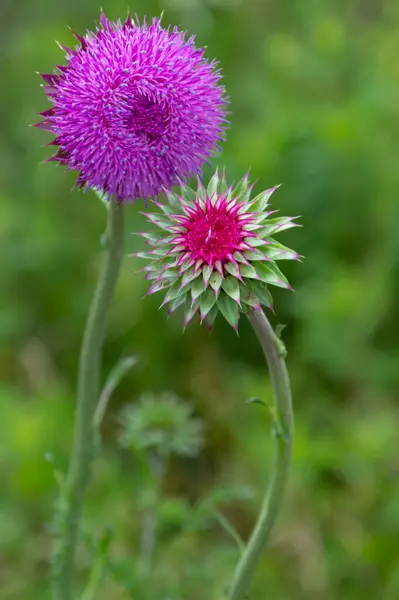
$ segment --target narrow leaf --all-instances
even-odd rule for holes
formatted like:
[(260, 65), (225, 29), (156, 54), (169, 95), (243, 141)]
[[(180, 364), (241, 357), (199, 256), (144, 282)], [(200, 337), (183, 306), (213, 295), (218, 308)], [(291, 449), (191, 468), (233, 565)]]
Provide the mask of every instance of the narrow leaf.
[(217, 192), (218, 188), (219, 180), (218, 170), (217, 169), (209, 182), (207, 189), (208, 196), (212, 199), (213, 196), (217, 197)]
[(228, 276), (223, 280), (222, 284), (222, 288), (230, 298), (232, 298), (240, 306), (240, 290), (238, 280), (232, 276)]
[(268, 220), (263, 228), (259, 232), (259, 236), (263, 237), (267, 237), (272, 235), (277, 232), (283, 231), (287, 229), (301, 226), (293, 221), (300, 217), (282, 217)]
[(200, 310), (201, 320), (202, 322), (214, 306), (216, 302), (217, 297), (214, 292), (208, 289), (201, 295), (200, 300)]
[[(241, 280), (241, 275), (240, 268), (237, 264), (232, 262), (229, 262), (225, 264), (225, 268), (227, 272), (231, 274), (234, 277)], [(243, 266), (247, 266), (245, 265), (240, 265)]]
[(290, 286), (287, 280), (281, 271), (272, 263), (267, 263), (267, 264), (258, 262), (260, 263), (255, 263), (255, 268), (257, 273), (259, 277), (263, 282), (271, 284), (280, 287), (285, 288), (289, 288)]
[(202, 278), (199, 277), (193, 281), (191, 288), (191, 295), (193, 303), (204, 291), (205, 289), (205, 284)]
[(218, 272), (214, 271), (209, 281), (211, 287), (214, 291), (216, 295), (218, 294), (223, 280), (223, 277)]
[(259, 277), (257, 271), (252, 265), (247, 265), (243, 264), (241, 265), (240, 266), (240, 272), (242, 276), (243, 277), (247, 278), (258, 279)]
[(203, 274), (203, 278), (205, 286), (207, 286), (213, 272), (213, 267), (209, 265), (205, 265), (202, 270)]
[(219, 308), (215, 305), (214, 305), (206, 316), (204, 320), (204, 322), (209, 330), (210, 331), (212, 330), (214, 323), (219, 312)]
[(266, 284), (260, 281), (248, 281), (247, 284), (248, 288), (260, 303), (260, 304), (264, 305), (273, 310), (273, 298)]
[(262, 192), (252, 200), (251, 205), (251, 211), (260, 213), (264, 212), (268, 204), (270, 198), (273, 193), (279, 186), (278, 185), (270, 189), (266, 190)]
[(217, 301), (217, 305), (225, 318), (228, 322), (236, 331), (238, 330), (239, 310), (238, 306), (226, 293), (221, 293)]
[(168, 314), (170, 315), (185, 302), (186, 298), (186, 293), (182, 293), (176, 297), (170, 302), (168, 310)]
[(193, 267), (191, 267), (185, 271), (182, 277), (181, 286), (182, 289), (184, 287), (193, 280), (199, 275), (200, 271), (195, 272)]
[(240, 200), (245, 202), (248, 201), (249, 197), (248, 190), (249, 186), (249, 182), (248, 177), (246, 174), (238, 183), (235, 188), (234, 188), (232, 193), (232, 197)]

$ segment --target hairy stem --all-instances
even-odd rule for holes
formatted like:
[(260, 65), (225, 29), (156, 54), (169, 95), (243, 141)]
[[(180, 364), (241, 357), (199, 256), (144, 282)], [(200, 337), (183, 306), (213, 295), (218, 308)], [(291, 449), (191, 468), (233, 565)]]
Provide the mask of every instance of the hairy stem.
[(259, 310), (251, 310), (248, 315), (249, 320), (252, 325), (259, 340), (266, 358), (270, 374), (274, 395), (275, 406), (274, 411), (274, 428), (276, 451), (270, 483), (257, 521), (249, 541), (233, 575), (233, 581), (229, 591), (229, 600), (244, 600), (247, 596), (254, 573), (268, 540), (282, 502), (288, 476), (292, 451), (293, 427), (293, 418), (291, 394), (288, 375), (285, 364), (285, 350), (283, 344), (275, 334), (263, 311)]
[(140, 557), (141, 569), (143, 577), (149, 578), (151, 574), (152, 564), (157, 541), (158, 517), (159, 505), (166, 466), (164, 457), (153, 455), (149, 457), (149, 462), (154, 488), (154, 496), (152, 505), (147, 508), (143, 515), (142, 520), (140, 547)]
[(107, 229), (104, 240), (105, 254), (99, 278), (86, 323), (81, 349), (79, 365), (74, 437), (69, 469), (66, 479), (63, 483), (55, 520), (55, 539), (52, 564), (53, 594), (54, 600), (75, 600), (74, 587), (74, 562), (79, 534), (79, 528), (85, 491), (89, 483), (94, 452), (94, 436), (93, 417), (100, 390), (100, 371), (102, 351), (106, 330), (108, 312), (115, 289), (123, 257), (124, 239), (124, 205), (111, 200), (109, 205)]

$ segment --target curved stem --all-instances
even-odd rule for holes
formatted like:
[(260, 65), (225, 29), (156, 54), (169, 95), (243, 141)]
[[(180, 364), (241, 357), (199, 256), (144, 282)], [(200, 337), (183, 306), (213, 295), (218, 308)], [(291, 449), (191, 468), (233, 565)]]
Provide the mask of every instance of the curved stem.
[(115, 289), (123, 257), (124, 239), (124, 205), (111, 200), (109, 204), (107, 228), (105, 238), (105, 256), (87, 320), (80, 353), (74, 438), (68, 474), (62, 486), (55, 522), (56, 536), (53, 553), (52, 568), (53, 588), (54, 600), (75, 600), (76, 596), (73, 594), (74, 562), (79, 533), (79, 527), (85, 491), (89, 483), (94, 452), (94, 436), (93, 417), (100, 390), (100, 371), (102, 351), (106, 330), (108, 312)]
[(274, 332), (268, 320), (262, 310), (251, 310), (248, 316), (263, 349), (269, 369), (274, 395), (275, 404), (274, 417), (274, 429), (276, 450), (271, 480), (258, 519), (246, 548), (236, 568), (229, 594), (229, 600), (244, 600), (248, 592), (252, 577), (268, 540), (282, 502), (290, 465), (292, 450), (293, 428), (293, 419), (291, 395), (289, 380), (285, 364), (285, 348)]

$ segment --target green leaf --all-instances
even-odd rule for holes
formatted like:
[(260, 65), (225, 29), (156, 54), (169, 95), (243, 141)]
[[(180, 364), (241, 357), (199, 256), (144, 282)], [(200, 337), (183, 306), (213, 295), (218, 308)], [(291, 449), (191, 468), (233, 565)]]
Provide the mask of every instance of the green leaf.
[(299, 258), (298, 253), (287, 247), (273, 240), (273, 243), (268, 245), (265, 251), (266, 256), (274, 260), (294, 260)]
[(269, 242), (263, 238), (265, 238), (265, 237), (262, 232), (263, 230), (257, 232), (257, 237), (248, 237), (244, 238), (245, 243), (254, 248), (267, 245)]
[(181, 209), (181, 202), (176, 193), (169, 191), (168, 191), (166, 195), (169, 203), (172, 208), (177, 210)]
[(191, 302), (187, 296), (187, 299), (184, 314), (184, 329), (185, 329), (197, 311), (199, 306), (199, 302), (198, 301), (191, 303)]
[(181, 286), (178, 280), (177, 282), (173, 283), (168, 290), (161, 305), (162, 306), (173, 300), (178, 296), (181, 294)]
[(237, 278), (240, 279), (241, 277), (240, 271), (240, 267), (235, 263), (231, 262), (229, 262), (224, 265), (227, 272), (231, 274), (232, 276)]
[(248, 288), (246, 288), (242, 291), (241, 295), (242, 301), (245, 305), (246, 304), (255, 309), (259, 309), (260, 307), (260, 302), (256, 296), (256, 295), (251, 292)]
[(217, 298), (214, 292), (208, 289), (200, 296), (200, 309), (201, 320), (202, 322), (214, 306)]
[(248, 404), (257, 404), (267, 408), (268, 405), (262, 400), (258, 398), (254, 397), (247, 399), (246, 402)]
[(227, 184), (224, 170), (223, 169), (221, 180), (220, 178), (219, 187), (219, 192), (222, 196), (222, 194), (226, 194), (228, 190), (228, 184)]
[(214, 291), (216, 295), (218, 294), (223, 280), (223, 277), (216, 271), (214, 271), (209, 281), (209, 283), (211, 287)]
[(279, 270), (277, 266), (272, 263), (262, 263), (258, 262), (260, 263), (255, 263), (255, 268), (257, 273), (259, 277), (264, 283), (268, 283), (279, 287), (286, 288), (290, 288), (288, 281), (281, 271)]
[[(197, 192), (189, 186), (188, 185), (184, 185), (180, 187), (181, 193), (181, 197), (186, 201), (190, 203), (194, 202), (196, 200), (197, 196)], [(179, 204), (181, 207), (181, 202), (179, 199)]]
[(265, 226), (258, 232), (260, 237), (264, 238), (272, 235), (277, 232), (283, 231), (287, 229), (300, 226), (293, 221), (299, 217), (280, 217), (282, 218), (268, 219), (266, 222)]
[(238, 330), (239, 310), (238, 306), (234, 300), (233, 300), (226, 294), (222, 292), (219, 296), (217, 300), (217, 304), (222, 314), (228, 322), (236, 331)]
[(243, 277), (248, 278), (252, 278), (257, 279), (258, 275), (256, 269), (251, 265), (242, 264), (241, 266), (240, 264), (240, 273)]
[(273, 300), (272, 295), (268, 289), (266, 284), (262, 282), (258, 281), (248, 281), (247, 284), (252, 293), (257, 299), (261, 304), (266, 306), (269, 308), (273, 308)]
[(251, 205), (251, 211), (260, 213), (264, 212), (268, 204), (270, 198), (273, 193), (279, 186), (276, 186), (272, 188), (262, 192), (252, 200)]
[(200, 277), (193, 281), (191, 288), (191, 295), (193, 302), (204, 292), (205, 288), (205, 284), (202, 278)]
[(123, 378), (131, 368), (137, 364), (137, 358), (133, 355), (128, 357), (124, 357), (118, 361), (111, 371), (105, 383), (100, 395), (97, 406), (94, 413), (93, 420), (93, 428), (95, 429), (98, 439), (100, 435), (100, 429), (102, 421), (110, 399), (113, 393)]
[(231, 276), (227, 276), (222, 283), (222, 288), (227, 295), (231, 298), (240, 306), (240, 289), (239, 284), (237, 279)]
[(215, 194), (215, 198), (217, 196), (217, 192), (218, 188), (219, 180), (218, 170), (216, 170), (210, 181), (208, 185), (207, 192), (209, 197), (212, 198)]
[(200, 273), (200, 269), (195, 272), (193, 267), (191, 267), (185, 271), (182, 277), (181, 286), (182, 288), (195, 279)]
[(200, 180), (199, 179), (196, 195), (196, 200), (200, 199), (204, 201), (206, 200), (206, 190)]
[(265, 261), (265, 252), (254, 249), (255, 250), (249, 251), (245, 251), (244, 250), (243, 255), (249, 262), (254, 261), (262, 260)]
[(169, 231), (171, 226), (173, 225), (171, 221), (167, 216), (160, 213), (142, 213), (147, 219), (158, 227), (163, 230)]
[(169, 314), (171, 314), (172, 313), (184, 303), (186, 299), (186, 293), (182, 293), (176, 297), (170, 302), (169, 307)]
[[(204, 321), (210, 331), (213, 327), (214, 323), (219, 312), (219, 308), (215, 305), (214, 305), (205, 318)], [(215, 303), (216, 301), (216, 296), (215, 298)]]
[(234, 188), (232, 193), (232, 197), (237, 199), (243, 202), (247, 202), (249, 199), (250, 195), (249, 184), (249, 180), (247, 175), (245, 175), (238, 183), (235, 188)]
[(205, 265), (202, 269), (203, 274), (203, 278), (205, 286), (207, 286), (213, 272), (213, 267), (209, 265)]

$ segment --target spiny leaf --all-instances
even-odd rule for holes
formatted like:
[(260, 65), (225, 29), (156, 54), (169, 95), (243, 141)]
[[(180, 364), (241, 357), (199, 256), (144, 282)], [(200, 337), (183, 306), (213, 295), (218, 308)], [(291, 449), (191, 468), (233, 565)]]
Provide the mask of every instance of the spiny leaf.
[[(205, 323), (209, 330), (211, 330), (212, 329), (217, 316), (218, 315), (219, 309), (215, 304), (210, 310), (206, 316), (204, 320)], [(216, 302), (216, 297), (215, 300)]]
[(184, 316), (184, 329), (185, 329), (194, 316), (198, 309), (199, 305), (198, 301), (191, 303), (191, 301), (187, 298), (186, 300)]
[(227, 295), (231, 298), (240, 306), (240, 290), (238, 281), (235, 277), (229, 276), (223, 280), (222, 284), (222, 288)]
[(240, 272), (242, 276), (242, 277), (249, 278), (257, 279), (258, 275), (256, 269), (251, 265), (242, 264), (241, 266), (240, 264)]
[(269, 242), (263, 238), (266, 237), (263, 235), (262, 231), (258, 232), (256, 237), (248, 237), (244, 238), (244, 242), (253, 248), (254, 248), (267, 245)]
[[(197, 196), (196, 191), (189, 186), (187, 185), (182, 185), (180, 189), (181, 189), (181, 197), (186, 201), (190, 202), (190, 203), (195, 201)], [(181, 205), (181, 201), (179, 199), (179, 205)]]
[(238, 330), (239, 310), (238, 305), (226, 294), (222, 292), (218, 297), (217, 304), (221, 312), (230, 325), (237, 331)]
[(274, 260), (295, 260), (299, 258), (298, 253), (283, 245), (273, 240), (273, 242), (267, 246), (265, 250), (265, 254), (270, 258)]
[(182, 293), (176, 297), (170, 302), (168, 310), (169, 315), (171, 314), (185, 302), (186, 298), (186, 293)]
[(246, 259), (251, 262), (252, 261), (256, 261), (261, 260), (265, 261), (265, 252), (254, 249), (255, 250), (249, 251), (244, 251), (243, 254)]
[(200, 300), (200, 309), (201, 321), (205, 320), (204, 319), (215, 305), (217, 297), (214, 292), (208, 289), (201, 295)]
[(259, 236), (264, 238), (272, 235), (277, 232), (283, 231), (287, 229), (301, 226), (293, 221), (299, 217), (282, 217), (268, 220), (263, 228), (259, 232)]
[(191, 288), (191, 294), (193, 302), (204, 292), (205, 288), (205, 284), (202, 278), (200, 277), (199, 277), (193, 281)]
[(163, 215), (159, 213), (142, 213), (149, 221), (153, 223), (161, 229), (168, 231), (169, 231), (171, 226), (173, 225), (170, 219), (165, 215)]
[(261, 304), (266, 306), (271, 309), (273, 309), (273, 300), (272, 295), (268, 289), (266, 284), (260, 281), (256, 281), (252, 280), (247, 282), (248, 288)]
[(209, 283), (211, 287), (214, 291), (216, 295), (218, 294), (223, 280), (223, 277), (218, 272), (214, 271), (209, 281)]
[(162, 306), (163, 306), (177, 297), (177, 296), (182, 295), (184, 296), (184, 294), (181, 294), (180, 285), (179, 280), (172, 285), (170, 287), (167, 292), (161, 305)]
[[(225, 264), (225, 270), (236, 278), (241, 279), (241, 275), (240, 268), (237, 264), (232, 262), (229, 262)], [(242, 266), (244, 265), (239, 265)]]
[(170, 192), (172, 191), (167, 191), (166, 194), (167, 200), (172, 209), (178, 209), (181, 207), (181, 203), (176, 193)]
[(247, 202), (249, 198), (250, 194), (249, 187), (249, 182), (248, 177), (246, 174), (238, 183), (235, 188), (234, 188), (232, 193), (232, 197), (235, 198), (239, 199), (240, 201)]
[(271, 284), (279, 287), (286, 288), (290, 287), (288, 282), (283, 273), (279, 270), (277, 266), (272, 263), (255, 263), (255, 268), (257, 273), (259, 277), (263, 282)]
[(203, 274), (203, 278), (205, 286), (207, 286), (213, 272), (213, 267), (209, 265), (205, 265), (202, 270)]
[(188, 268), (183, 274), (181, 284), (181, 288), (185, 287), (185, 286), (196, 278), (200, 274), (199, 270), (195, 272), (193, 267)]
[(217, 192), (218, 188), (219, 180), (218, 170), (217, 169), (209, 182), (207, 189), (208, 196), (211, 198), (215, 195), (215, 197), (217, 196)]
[(251, 201), (251, 211), (260, 213), (264, 212), (268, 204), (270, 198), (273, 193), (279, 186), (278, 185), (262, 192)]

